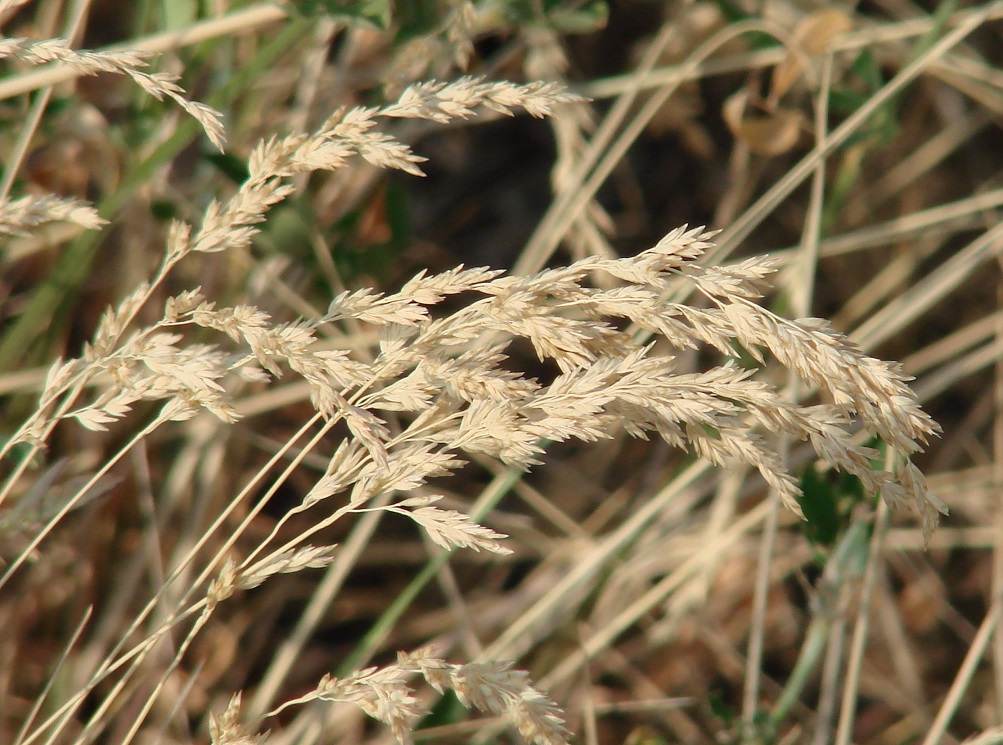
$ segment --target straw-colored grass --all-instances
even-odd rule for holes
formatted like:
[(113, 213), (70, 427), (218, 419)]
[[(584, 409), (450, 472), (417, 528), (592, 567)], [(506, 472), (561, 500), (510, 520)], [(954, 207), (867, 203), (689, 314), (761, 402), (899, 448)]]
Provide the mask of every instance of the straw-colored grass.
[[(508, 728), (528, 743), (687, 742), (993, 742), (1003, 721), (1003, 636), (997, 632), (1003, 548), (997, 497), (1003, 473), (998, 292), (995, 151), (983, 172), (958, 165), (997, 134), (1003, 80), (985, 55), (1003, 3), (908, 14), (891, 4), (880, 14), (779, 4), (767, 15), (728, 19), (712, 4), (673, 4), (622, 74), (575, 82), (576, 31), (600, 32), (604, 2), (525, 9), (517, 3), (433, 2), (424, 22), (383, 4), (294, 3), (232, 9), (138, 2), (119, 44), (87, 51), (81, 41), (106, 6), (0, 1), (0, 55), (11, 64), (0, 97), (10, 101), (0, 204), (6, 303), (0, 353), (5, 408), (0, 527), (0, 741), (15, 743), (253, 743), (492, 741)], [(512, 145), (472, 133), (529, 115), (552, 135), (551, 200), (508, 270), (417, 256), (437, 235), (475, 240), (476, 227), (462, 216), (520, 191), (486, 179), (473, 199), (436, 172), (451, 151), (470, 171)], [(709, 229), (667, 223), (640, 161), (666, 133), (723, 182), (709, 206), (700, 188), (678, 188), (671, 209), (709, 218)], [(422, 189), (438, 190), (462, 206), (421, 238), (399, 199), (423, 205)], [(508, 160), (517, 183), (542, 164)]]

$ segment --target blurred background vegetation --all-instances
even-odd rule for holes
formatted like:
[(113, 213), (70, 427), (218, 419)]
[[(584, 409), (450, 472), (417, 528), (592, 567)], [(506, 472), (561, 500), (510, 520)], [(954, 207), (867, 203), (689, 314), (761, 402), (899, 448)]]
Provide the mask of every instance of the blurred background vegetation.
[[(339, 106), (379, 105), (416, 80), (474, 75), (510, 80), (560, 79), (593, 101), (548, 121), (490, 116), (457, 125), (399, 122), (390, 131), (428, 159), (425, 179), (357, 165), (303, 178), (298, 193), (276, 208), (249, 251), (193, 257), (171, 279), (164, 296), (197, 286), (221, 304), (252, 303), (282, 320), (321, 315), (334, 293), (363, 285), (393, 290), (420, 270), (482, 265), (525, 272), (595, 253), (630, 255), (683, 223), (722, 229), (720, 260), (771, 251), (789, 259), (771, 306), (789, 316), (823, 316), (877, 357), (901, 360), (944, 435), (918, 461), (952, 511), (926, 548), (913, 516), (883, 513), (855, 482), (802, 463), (807, 522), (774, 511), (763, 486), (742, 472), (688, 477), (694, 459), (663, 445), (627, 439), (553, 447), (545, 466), (520, 479), (487, 462), (468, 468), (441, 488), (465, 512), (489, 487), (500, 491), (490, 525), (511, 535), (511, 558), (456, 552), (446, 563), (409, 524), (382, 521), (337, 595), (319, 609), (272, 699), (296, 697), (323, 675), (434, 641), (458, 661), (489, 650), (515, 660), (565, 709), (579, 741), (600, 743), (833, 742), (885, 743), (955, 742), (1003, 723), (1003, 634), (996, 633), (1003, 579), (1003, 336), (999, 263), (1003, 160), (1003, 3), (776, 0), (359, 0), (298, 0), (282, 5), (216, 0), (35, 0), (4, 19), (5, 36), (69, 37), (77, 48), (116, 45), (160, 52), (152, 68), (179, 74), (188, 94), (225, 112), (229, 149), (217, 154), (184, 113), (109, 75), (59, 80), (46, 95), (25, 65), (9, 60), (0, 79), (0, 152), (12, 154), (35, 108), (41, 112), (24, 157), (5, 165), (13, 196), (45, 191), (90, 200), (111, 224), (99, 233), (59, 224), (5, 240), (0, 257), (0, 365), (4, 430), (8, 435), (30, 410), (45, 369), (57, 355), (78, 356), (104, 311), (146, 279), (161, 257), (170, 218), (196, 221), (210, 199), (232, 193), (259, 138), (315, 127)], [(94, 609), (74, 657), (101, 656), (163, 575), (174, 550), (195, 538), (221, 505), (312, 413), (302, 390), (246, 391), (239, 425), (212, 433), (179, 426), (148, 443), (41, 547), (26, 571), (0, 593), (0, 740), (11, 743), (86, 609)], [(230, 600), (172, 679), (178, 708), (153, 715), (142, 742), (205, 741), (206, 716), (239, 689), (251, 700), (318, 592), (314, 577), (295, 575)], [(68, 489), (122, 444), (123, 432), (97, 433), (65, 428), (39, 464), (39, 489), (0, 511), (0, 559), (8, 563)], [(442, 742), (482, 741), (448, 698), (416, 735)], [(248, 540), (262, 536), (318, 476), (308, 463), (267, 506)], [(595, 561), (587, 580), (546, 602), (574, 566)], [(673, 487), (678, 495), (634, 530), (629, 519)], [(680, 363), (703, 368), (717, 359), (700, 351)], [(533, 371), (532, 352), (516, 349), (515, 365)], [(348, 541), (354, 525), (346, 522), (327, 538)], [(80, 676), (68, 664), (59, 687)], [(342, 737), (381, 738), (374, 728)], [(366, 344), (347, 333), (336, 343)], [(97, 741), (118, 742), (113, 728)]]

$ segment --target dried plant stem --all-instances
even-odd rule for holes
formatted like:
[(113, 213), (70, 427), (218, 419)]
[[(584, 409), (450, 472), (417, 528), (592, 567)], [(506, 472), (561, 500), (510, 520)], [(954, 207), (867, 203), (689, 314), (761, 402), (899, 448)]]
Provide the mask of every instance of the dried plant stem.
[[(260, 720), (270, 708), (274, 708), (279, 690), (301, 656), (305, 647), (322, 621), (362, 551), (368, 544), (384, 515), (379, 511), (372, 511), (362, 515), (349, 537), (341, 546), (336, 560), (327, 568), (292, 630), (286, 634), (272, 656), (268, 669), (263, 675), (246, 710), (246, 715), (250, 721)], [(380, 506), (389, 502), (390, 494), (377, 499), (374, 505)], [(353, 669), (368, 663), (368, 657), (352, 667)]]
[(708, 255), (714, 263), (724, 261), (764, 218), (812, 173), (818, 162), (826, 158), (864, 125), (877, 110), (900, 93), (932, 64), (993, 16), (1003, 11), (1003, 2), (996, 1), (966, 17), (954, 28), (919, 57), (904, 67), (876, 93), (838, 126), (806, 156), (789, 170), (782, 179), (769, 189), (732, 224), (722, 231), (717, 248)]
[(858, 701), (859, 681), (867, 644), (870, 621), (870, 612), (879, 572), (883, 570), (881, 559), (884, 554), (884, 541), (888, 528), (889, 510), (882, 503), (878, 507), (874, 520), (873, 531), (868, 550), (868, 560), (864, 573), (860, 591), (860, 597), (846, 669), (846, 676), (840, 703), (840, 712), (834, 742), (838, 745), (847, 745), (851, 742)]
[[(616, 107), (608, 114), (609, 126), (605, 121), (567, 179), (568, 187), (556, 195), (554, 201), (541, 221), (513, 269), (515, 274), (527, 274), (537, 271), (544, 266), (574, 222), (578, 218), (651, 119), (679, 87), (683, 79), (666, 86), (646, 101), (619, 135), (612, 137), (637, 93), (636, 89), (624, 97), (624, 112)], [(683, 73), (692, 73), (700, 63), (720, 47), (744, 34), (756, 31), (783, 35), (783, 31), (772, 24), (759, 21), (746, 21), (729, 26), (702, 44), (688, 59)], [(652, 52), (658, 52), (658, 43), (652, 47)]]
[(938, 711), (935, 719), (921, 745), (937, 745), (943, 737), (960, 703), (968, 691), (972, 679), (990, 643), (1003, 611), (1003, 604), (997, 596), (989, 608), (973, 639), (948, 692)]
[(79, 503), (86, 495), (88, 491), (97, 485), (132, 448), (160, 426), (162, 420), (156, 419), (133, 436), (129, 443), (108, 459), (102, 465), (74, 495), (51, 517), (13, 561), (11, 561), (5, 572), (0, 577), (0, 590), (4, 587), (51, 532)]
[[(779, 495), (771, 494), (771, 507), (764, 524), (756, 572), (743, 695), (742, 717), (744, 726), (751, 732), (759, 709), (759, 683), (761, 674), (768, 599), (773, 580), (770, 574), (779, 522), (780, 500)], [(821, 235), (821, 227), (826, 179), (826, 161), (822, 158), (814, 168), (810, 203), (802, 234), (802, 246), (798, 253), (790, 287), (791, 301), (796, 313), (802, 316), (811, 316)], [(828, 116), (828, 101), (832, 75), (832, 53), (825, 56), (822, 68), (820, 92), (815, 99), (815, 137), (818, 142), (825, 141)], [(790, 380), (785, 394), (788, 400), (798, 401), (804, 394), (799, 381), (795, 378)], [(791, 444), (789, 436), (781, 435), (778, 450), (785, 455), (789, 454)]]
[[(65, 653), (78, 659), (71, 686), (45, 688), (46, 720), (35, 707), (18, 745), (115, 739), (125, 745), (148, 740), (159, 725), (162, 737), (202, 737), (200, 717), (213, 745), (251, 745), (269, 725), (287, 740), (370, 716), (401, 745), (410, 745), (431, 695), (452, 691), (463, 705), (513, 725), (531, 745), (568, 745), (564, 716), (553, 700), (510, 664), (586, 609), (597, 621), (579, 647), (540, 670), (546, 685), (563, 685), (591, 662), (623, 664), (618, 637), (662, 612), (652, 636), (673, 634), (711, 591), (738, 547), (761, 541), (742, 713), (748, 735), (758, 723), (768, 593), (778, 571), (804, 560), (775, 555), (782, 504), (803, 517), (804, 494), (794, 468), (811, 457), (854, 478), (887, 509), (903, 505), (918, 514), (927, 538), (946, 508), (911, 460), (941, 429), (922, 409), (900, 366), (870, 356), (811, 311), (825, 194), (826, 158), (887, 102), (978, 25), (967, 16), (960, 27), (926, 51), (830, 136), (825, 130), (833, 57), (824, 61), (815, 109), (817, 147), (783, 183), (733, 226), (726, 246), (714, 248), (714, 231), (680, 226), (641, 252), (620, 258), (602, 231), (614, 225), (594, 197), (669, 96), (727, 42), (753, 31), (793, 44), (787, 26), (759, 19), (708, 31), (676, 79), (632, 113), (642, 80), (621, 96), (588, 145), (589, 117), (584, 108), (557, 128), (556, 200), (514, 273), (461, 266), (433, 275), (423, 270), (389, 293), (344, 281), (333, 298), (296, 297), (293, 283), (262, 293), (281, 310), (266, 310), (219, 291), (213, 254), (250, 254), (264, 223), (319, 171), (346, 178), (357, 163), (420, 177), (425, 158), (396, 136), (402, 119), (442, 125), (522, 110), (540, 119), (585, 101), (557, 82), (512, 83), (472, 77), (401, 84), (398, 99), (373, 106), (339, 106), (312, 131), (267, 135), (250, 153), (243, 181), (170, 223), (161, 260), (146, 280), (104, 314), (79, 357), (51, 365), (35, 412), (0, 447), (0, 455), (43, 461), (47, 446), (80, 441), (99, 454), (78, 481), (63, 479), (59, 463), (38, 479), (21, 458), (0, 493), (20, 539), (0, 588), (43, 582), (51, 563), (32, 561), (69, 532), (85, 501), (115, 476), (125, 476), (122, 537), (141, 547), (135, 565), (115, 575), (133, 592), (111, 593), (85, 648)], [(620, 488), (590, 504), (527, 505), (559, 527), (541, 539), (510, 514), (497, 516), (543, 565), (499, 616), (473, 620), (446, 564), (453, 549), (513, 554), (490, 514), (555, 442), (616, 440), (624, 435), (687, 451), (647, 469), (634, 496)], [(96, 210), (81, 201), (43, 195), (0, 200), (0, 234), (20, 236), (56, 220), (96, 230), (200, 126), (219, 148), (225, 136), (219, 112), (186, 96), (172, 75), (145, 72), (147, 50), (75, 50), (66, 41), (0, 37), (0, 53), (32, 64), (62, 61), (77, 74), (116, 73), (186, 111), (182, 126)], [(422, 536), (405, 553), (429, 552), (402, 592), (365, 617), (369, 632), (304, 693), (296, 664), (323, 626), (387, 513), (409, 520)], [(238, 690), (223, 709), (218, 686), (203, 685), (196, 641), (211, 647), (232, 614), (257, 601), (240, 593), (308, 568), (324, 570), (289, 635), (251, 674), (263, 678), (247, 708)], [(781, 260), (757, 255), (727, 264), (717, 261), (809, 172), (815, 178), (791, 295), (796, 318), (784, 318), (763, 304)], [(418, 595), (437, 576), (460, 631), (432, 636), (475, 661), (457, 664), (430, 648), (400, 653), (394, 663), (369, 667)], [(0, 354), (31, 345), (29, 317), (82, 286), (99, 242), (93, 234), (68, 249), (3, 343)], [(793, 712), (831, 620), (818, 613), (795, 678), (783, 692), (772, 724)], [(256, 8), (185, 29), (172, 43), (250, 28), (285, 10)], [(470, 54), (480, 4), (450, 3), (448, 39), (454, 59)], [(234, 76), (233, 90), (307, 28), (299, 17)], [(542, 32), (525, 40), (535, 65), (562, 70), (555, 34)], [(260, 431), (240, 418), (293, 402), (295, 424)], [(867, 624), (867, 602), (857, 623), (843, 714), (852, 707)], [(316, 53), (298, 100), (311, 101), (332, 69), (327, 53)], [(449, 487), (481, 468), (495, 477), (471, 505)], [(944, 273), (939, 289), (989, 255), (980, 243)], [(185, 262), (210, 278), (165, 297)], [(648, 70), (680, 31), (667, 23), (644, 59)], [(278, 615), (267, 616), (230, 637), (264, 641)], [(566, 239), (577, 261), (539, 270)], [(868, 594), (877, 576), (883, 523), (872, 546)], [(950, 67), (966, 79), (990, 74), (978, 61)], [(225, 463), (231, 446), (243, 438), (252, 459)], [(628, 675), (628, 683), (654, 698), (654, 684), (643, 675)], [(875, 467), (875, 438), (898, 454)], [(698, 729), (679, 711), (679, 730), (692, 739)], [(828, 692), (835, 690), (839, 661), (830, 656)], [(712, 478), (714, 468), (736, 468), (723, 486)], [(715, 636), (730, 665), (742, 656)], [(25, 519), (29, 506), (52, 491), (51, 501)], [(664, 556), (651, 554), (667, 538), (680, 538)], [(145, 458), (166, 441), (168, 461)], [(338, 54), (385, 54), (346, 45)], [(332, 254), (321, 261), (332, 276), (338, 271)], [(118, 534), (92, 545), (118, 547)], [(392, 224), (391, 204), (375, 220)], [(0, 16), (20, 0), (0, 0)], [(823, 714), (815, 736), (829, 729)]]
[[(449, 560), (449, 553), (442, 552), (432, 556), (421, 570), (376, 622), (353, 653), (347, 657), (343, 664), (343, 670), (355, 669), (368, 663), (379, 647), (386, 639), (401, 616), (422, 589), (433, 579), (444, 563)], [(472, 504), (469, 515), (476, 520), (481, 520), (495, 508), (503, 497), (512, 489), (523, 474), (516, 469), (507, 469), (495, 477)], [(480, 659), (490, 659), (487, 650)]]
[[(981, 227), (985, 224), (983, 212), (1003, 205), (1003, 189), (991, 189), (981, 193), (888, 220), (823, 239), (820, 246), (820, 256), (831, 257), (864, 251), (869, 248), (891, 244), (915, 235), (948, 234), (963, 230), (967, 227), (974, 228)], [(783, 255), (796, 249), (796, 247), (786, 247), (771, 253), (775, 255)]]
[[(129, 665), (110, 693), (105, 696), (103, 706), (91, 717), (92, 721), (98, 721), (98, 713), (107, 709), (125, 688), (126, 683), (157, 644), (172, 628), (206, 607), (207, 601), (204, 597), (191, 606), (185, 607), (193, 593), (200, 589), (226, 554), (268, 502), (267, 498), (260, 500), (246, 515), (239, 526), (229, 534), (217, 551), (215, 562), (209, 563), (197, 578), (189, 584), (189, 589), (173, 604), (176, 609), (171, 611), (161, 620), (158, 628), (128, 650), (122, 651), (127, 640), (139, 630), (170, 590), (183, 571), (244, 501), (275, 464), (279, 463), (300, 438), (316, 424), (316, 417), (302, 426), (299, 434), (292, 437), (286, 443), (216, 518), (213, 523), (180, 561), (156, 593), (136, 615), (116, 646), (110, 650), (104, 662), (93, 674), (85, 686), (62, 707), (51, 715), (23, 745), (28, 745), (71, 707), (79, 706), (88, 693), (109, 676), (117, 672), (125, 665)], [(279, 478), (271, 486), (271, 494), (275, 492), (284, 479)], [(288, 465), (285, 472), (286, 477), (295, 470), (295, 465)], [(316, 434), (312, 446), (323, 437)], [(308, 446), (300, 454), (300, 458), (310, 451)]]
[[(993, 404), (995, 413), (992, 434), (993, 455), (992, 472), (996, 484), (1003, 484), (1003, 357), (997, 357), (994, 367)], [(994, 516), (995, 539), (993, 543), (993, 559), (992, 592), (994, 598), (1003, 598), (1003, 510), (997, 510)], [(1003, 722), (1003, 634), (997, 629), (992, 638), (993, 670), (995, 680), (996, 706), (996, 720)], [(997, 344), (1003, 341), (1003, 313), (997, 312), (993, 325), (993, 331)], [(1003, 308), (1003, 286), (998, 286), (997, 291), (997, 308)], [(997, 258), (997, 265), (1003, 268), (1003, 263)]]
[[(34, 293), (27, 308), (0, 342), (0, 372), (6, 372), (16, 361), (25, 359), (27, 352), (37, 340), (37, 330), (33, 318), (58, 318), (57, 310), (66, 299), (66, 293), (80, 286), (90, 270), (101, 236), (94, 233), (86, 233), (77, 237), (60, 257), (48, 278)], [(133, 167), (123, 183), (100, 203), (98, 211), (103, 218), (111, 219), (118, 215), (141, 185), (148, 182), (154, 172), (189, 144), (196, 135), (198, 124), (190, 118), (179, 123), (173, 135), (144, 160)], [(236, 71), (229, 82), (210, 102), (215, 106), (221, 106), (232, 100), (243, 88), (255, 80), (300, 38), (308, 23), (304, 18), (291, 22), (262, 48), (251, 63)]]
[(839, 683), (842, 672), (842, 663), (845, 647), (847, 626), (844, 618), (840, 616), (832, 621), (831, 627), (827, 629), (828, 641), (825, 652), (820, 684), (820, 691), (816, 725), (812, 741), (813, 745), (828, 745), (833, 742), (833, 718), (838, 707)]
[[(41, 92), (32, 103), (31, 109), (24, 118), (18, 136), (4, 165), (3, 176), (0, 180), (0, 201), (8, 199), (11, 188), (23, 162), (52, 94), (51, 85)], [(73, 4), (73, 10), (67, 19), (63, 33), (66, 38), (72, 40), (78, 36), (89, 5), (89, 0), (77, 0)]]
[(996, 224), (949, 258), (935, 275), (919, 279), (916, 284), (887, 304), (857, 329), (854, 336), (864, 348), (870, 348), (900, 331), (909, 319), (916, 318), (946, 296), (951, 291), (957, 288), (961, 282), (1000, 253), (1000, 243), (1003, 238), (1003, 224)]
[[(600, 79), (583, 86), (582, 93), (594, 98), (609, 98), (631, 90), (658, 88), (713, 76), (753, 70), (774, 66), (783, 61), (788, 52), (782, 48), (771, 48), (718, 57), (704, 61), (695, 70), (683, 65), (646, 69), (641, 65), (629, 74)], [(830, 50), (834, 53), (860, 50), (878, 45), (910, 40), (928, 33), (936, 21), (928, 17), (919, 17), (892, 23), (886, 23), (841, 34), (831, 41)], [(956, 12), (949, 20), (949, 26), (956, 26), (966, 21), (975, 13), (982, 13), (981, 9), (973, 8)], [(986, 19), (993, 22), (1003, 16), (1003, 7), (996, 7)]]
[(540, 679), (540, 685), (549, 688), (554, 687), (567, 680), (604, 649), (608, 648), (616, 638), (627, 631), (638, 619), (664, 602), (711, 557), (718, 556), (728, 548), (762, 527), (772, 508), (770, 500), (764, 500), (754, 508), (738, 516), (722, 530), (717, 540), (685, 561), (674, 571), (660, 581), (627, 607), (608, 624), (582, 642), (580, 650), (569, 656), (555, 667), (552, 672)]
[(706, 474), (709, 469), (707, 463), (697, 462), (686, 469), (661, 491), (655, 495), (612, 533), (607, 536), (587, 554), (586, 560), (577, 562), (561, 581), (551, 588), (550, 592), (522, 614), (519, 619), (508, 627), (485, 651), (485, 657), (490, 658), (519, 656), (527, 644), (531, 643), (538, 632), (534, 630), (544, 625), (547, 618), (553, 617), (555, 608), (570, 603), (589, 577), (602, 570), (610, 556), (623, 550), (628, 544), (636, 539), (641, 530), (685, 490)]
[(759, 686), (762, 670), (763, 646), (767, 600), (772, 582), (771, 572), (773, 552), (781, 507), (779, 495), (772, 493), (767, 501), (768, 507), (763, 526), (763, 533), (760, 539), (755, 582), (754, 586), (748, 649), (746, 655), (747, 660), (743, 690), (742, 723), (748, 732), (753, 732), (756, 718), (759, 711)]
[(14, 740), (13, 745), (23, 745), (26, 736), (43, 707), (58, 679), (56, 673), (66, 665), (70, 653), (77, 645), (93, 614), (93, 608), (88, 607), (74, 629), (59, 657), (54, 672), (49, 678), (44, 688), (36, 698)]
[[(287, 12), (274, 3), (260, 3), (217, 18), (210, 19), (194, 24), (187, 28), (134, 39), (127, 42), (106, 47), (101, 51), (110, 52), (129, 50), (139, 50), (152, 53), (161, 53), (197, 44), (209, 40), (247, 32), (287, 19)], [(80, 72), (63, 64), (54, 64), (42, 68), (8, 78), (0, 82), (0, 101), (68, 81), (80, 76)]]
[[(199, 615), (180, 643), (176, 645), (173, 656), (159, 673), (159, 678), (138, 711), (131, 715), (133, 720), (128, 730), (119, 742), (123, 745), (130, 745), (139, 733), (151, 711), (160, 699), (160, 696), (183, 661), (186, 653), (210, 618), (211, 612), (211, 603), (207, 603), (206, 607)], [(85, 731), (84, 738), (88, 729), (98, 730), (102, 725), (101, 718), (96, 712), (91, 718)], [(105, 698), (105, 703), (110, 704), (114, 699), (110, 696)]]

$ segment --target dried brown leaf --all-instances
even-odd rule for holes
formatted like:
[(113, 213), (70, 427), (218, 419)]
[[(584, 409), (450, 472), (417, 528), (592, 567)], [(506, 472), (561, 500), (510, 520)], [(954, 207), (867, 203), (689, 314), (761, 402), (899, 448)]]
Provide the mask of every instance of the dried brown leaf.
[(743, 90), (730, 97), (723, 107), (722, 113), (726, 123), (734, 136), (748, 145), (753, 152), (764, 155), (777, 155), (787, 152), (795, 146), (800, 138), (805, 117), (800, 112), (786, 109), (778, 109), (768, 114), (751, 116), (747, 114), (749, 94)]
[(830, 8), (817, 11), (809, 15), (799, 23), (793, 35), (793, 45), (788, 48), (786, 57), (774, 69), (770, 85), (771, 96), (775, 101), (788, 92), (801, 74), (808, 57), (819, 55), (829, 48), (832, 40), (840, 34), (852, 29), (852, 19), (840, 9)]

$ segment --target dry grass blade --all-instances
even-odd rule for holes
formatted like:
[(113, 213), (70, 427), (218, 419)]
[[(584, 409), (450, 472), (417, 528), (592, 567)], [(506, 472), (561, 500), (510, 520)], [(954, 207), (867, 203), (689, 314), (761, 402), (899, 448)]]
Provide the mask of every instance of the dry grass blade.
[[(1003, 637), (998, 624), (1003, 526), (994, 498), (1003, 469), (1003, 367), (990, 371), (1000, 353), (997, 115), (1003, 88), (987, 50), (1003, 1), (919, 19), (894, 4), (810, 13), (785, 1), (736, 19), (714, 4), (431, 2), (418, 15), (393, 2), (264, 4), (213, 17), (207, 4), (177, 2), (161, 17), (141, 3), (128, 19), (100, 0), (56, 30), (67, 11), (57, 0), (0, 0), (0, 58), (33, 69), (0, 83), (0, 99), (73, 80), (6, 109), (22, 134), (0, 137), (9, 157), (0, 205), (3, 329), (13, 321), (53, 357), (25, 397), (26, 372), (5, 380), (0, 499), (0, 736), (19, 745), (204, 741), (224, 745), (492, 740), (504, 726), (530, 745), (564, 745), (583, 731), (591, 743), (789, 741), (993, 740), (1003, 709)], [(36, 298), (66, 290), (66, 330), (32, 316)], [(78, 267), (65, 266), (59, 242), (86, 229), (97, 238)], [(617, 97), (607, 109), (574, 91)], [(950, 526), (932, 534), (951, 504)]]

